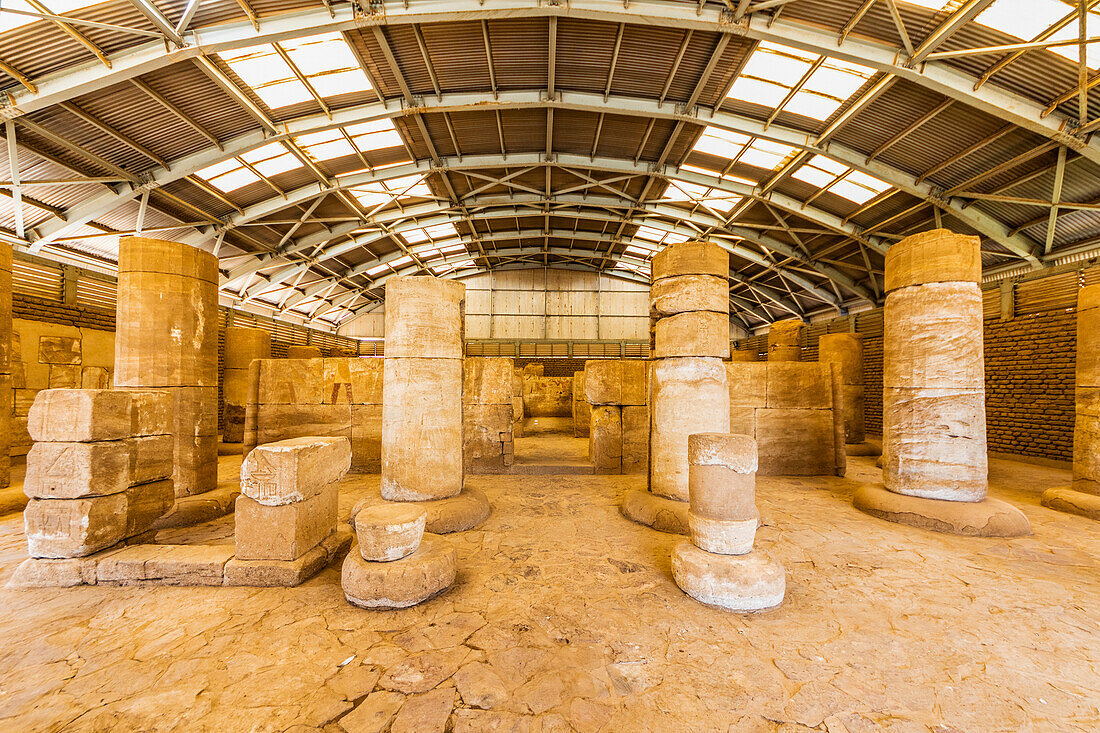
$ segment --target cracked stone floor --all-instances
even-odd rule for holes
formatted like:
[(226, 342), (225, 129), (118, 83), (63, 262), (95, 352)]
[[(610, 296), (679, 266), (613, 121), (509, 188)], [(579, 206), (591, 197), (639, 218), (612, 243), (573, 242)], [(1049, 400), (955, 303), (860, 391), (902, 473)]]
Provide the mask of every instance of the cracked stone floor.
[[(1022, 463), (992, 461), (993, 493), (1022, 507), (1034, 526), (1033, 536), (1010, 540), (960, 538), (894, 525), (863, 515), (848, 503), (856, 482), (879, 475), (870, 458), (850, 461), (849, 479), (760, 479), (758, 497), (764, 523), (757, 541), (787, 566), (787, 600), (778, 610), (755, 616), (733, 615), (698, 605), (679, 591), (670, 577), (669, 549), (677, 539), (631, 523), (618, 514), (617, 497), (645, 479), (572, 474), (469, 477), (490, 497), (494, 513), (480, 528), (452, 537), (461, 566), (453, 589), (417, 608), (389, 613), (357, 609), (343, 601), (337, 564), (298, 589), (88, 587), (0, 592), (0, 730), (7, 731), (455, 731), (876, 731), (1094, 731), (1100, 728), (1100, 526), (1038, 506), (1041, 490), (1068, 482), (1067, 472)], [(26, 553), (18, 513), (0, 520), (0, 585)], [(230, 542), (231, 517), (183, 532), (163, 532), (161, 541)], [(348, 477), (341, 489), (344, 516), (378, 477)], [(241, 458), (222, 457), (222, 479), (232, 479)]]

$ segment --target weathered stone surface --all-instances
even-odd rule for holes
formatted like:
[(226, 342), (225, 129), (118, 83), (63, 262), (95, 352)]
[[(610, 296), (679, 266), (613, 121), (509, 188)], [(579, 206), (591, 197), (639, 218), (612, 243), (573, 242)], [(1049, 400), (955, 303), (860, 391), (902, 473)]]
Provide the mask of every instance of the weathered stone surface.
[(136, 437), (156, 435), (165, 435), (173, 432), (173, 398), (170, 392), (163, 390), (127, 390), (130, 397), (131, 407), (131, 430), (130, 435)]
[(620, 474), (622, 469), (622, 453), (623, 441), (621, 408), (613, 405), (598, 405), (593, 407), (590, 438), (590, 453), (595, 473), (600, 474)]
[(672, 555), (672, 571), (675, 582), (687, 594), (704, 604), (738, 612), (751, 612), (769, 609), (782, 603), (785, 593), (785, 573), (781, 565), (761, 551), (740, 555), (718, 555), (701, 550), (689, 541), (682, 541), (674, 547)]
[(119, 271), (157, 273), (193, 278), (214, 284), (218, 282), (217, 259), (210, 253), (186, 244), (162, 240), (139, 237), (121, 237), (119, 244)]
[(82, 368), (78, 365), (69, 365), (51, 364), (49, 367), (48, 389), (80, 389), (82, 386)]
[[(12, 245), (5, 243), (0, 243), (0, 375), (6, 375), (11, 372), (13, 365), (13, 355), (12, 288)], [(15, 353), (19, 354), (16, 347)]]
[(456, 692), (455, 688), (447, 686), (437, 688), (427, 693), (409, 696), (393, 721), (389, 733), (444, 733), (455, 702)]
[(767, 389), (765, 407), (774, 408), (833, 409), (832, 373), (830, 364), (813, 363), (781, 362), (767, 364)]
[(862, 444), (866, 440), (865, 425), (865, 394), (863, 385), (844, 385), (841, 389), (845, 439), (846, 444)]
[(327, 489), (346, 474), (351, 464), (351, 443), (345, 437), (300, 437), (257, 446), (241, 463), (241, 494), (265, 506), (277, 506), (304, 501)]
[(349, 367), (351, 378), (351, 385), (352, 403), (358, 405), (382, 405), (383, 394), (384, 358), (356, 358), (349, 360)]
[(1086, 517), (1095, 520), (1100, 520), (1100, 494), (1081, 491), (1066, 487), (1056, 487), (1044, 491), (1041, 497), (1041, 504), (1049, 508)]
[(730, 361), (737, 363), (746, 362), (754, 362), (758, 361), (758, 355), (755, 350), (741, 349), (731, 351), (730, 357)]
[(724, 365), (720, 360), (707, 358), (676, 358), (653, 361), (650, 375), (651, 411), (650, 457), (650, 492), (683, 502), (688, 500), (688, 435), (703, 432), (729, 433), (729, 394)]
[(592, 405), (645, 405), (647, 400), (647, 362), (640, 360), (616, 360), (600, 359), (585, 361), (584, 380), (584, 399)]
[(226, 368), (223, 374), (222, 387), (222, 393), (225, 404), (243, 407), (247, 402), (249, 391), (249, 369), (234, 369)]
[(464, 464), (468, 471), (492, 471), (504, 468), (504, 456), (513, 454), (512, 409), (511, 404), (463, 404), (463, 442)]
[(0, 489), (10, 485), (10, 460), (13, 429), (11, 376), (4, 374), (0, 374)]
[(170, 435), (155, 435), (130, 438), (126, 442), (129, 455), (128, 467), (129, 484), (138, 484), (172, 478), (174, 466), (174, 438)]
[(303, 501), (267, 507), (244, 495), (237, 497), (235, 512), (235, 532), (236, 558), (243, 560), (293, 560), (302, 556), (336, 530), (338, 495), (338, 486), (334, 482)]
[(421, 501), (458, 495), (463, 485), (462, 360), (456, 359), (390, 358), (385, 358), (382, 449), (382, 496), (389, 500)]
[(363, 473), (379, 473), (381, 466), (382, 404), (351, 405), (352, 424), (351, 431), (352, 471)]
[(354, 538), (350, 531), (338, 530), (323, 540), (320, 544), (294, 560), (244, 560), (234, 556), (224, 566), (224, 585), (231, 586), (274, 587), (294, 587), (308, 580), (330, 564), (335, 559), (347, 552)]
[(694, 434), (689, 437), (690, 528), (693, 542), (705, 551), (723, 554), (742, 554), (751, 551), (755, 533), (757, 518), (755, 502), (755, 475), (757, 467), (757, 451), (755, 441), (748, 436), (733, 434)]
[(174, 468), (172, 478), (177, 497), (199, 494), (215, 489), (217, 485), (217, 435), (200, 436), (178, 435), (174, 435)]
[(572, 390), (572, 377), (552, 377), (524, 375), (523, 380), (523, 391), (524, 415), (528, 417), (564, 417), (571, 414)]
[(124, 538), (126, 527), (126, 493), (119, 493), (106, 496), (71, 499), (32, 499), (24, 511), (24, 526), (30, 557), (61, 558), (82, 557), (114, 545)]
[(392, 562), (374, 563), (364, 560), (358, 553), (352, 552), (347, 555), (342, 566), (341, 585), (348, 602), (363, 608), (378, 609), (406, 608), (422, 602), (449, 588), (455, 580), (457, 563), (454, 549), (445, 538), (426, 534), (418, 549), (408, 557)]
[(394, 276), (385, 285), (386, 308), (385, 313), (386, 357), (463, 359), (464, 342), (464, 316), (465, 287), (461, 282), (426, 276)]
[(130, 486), (126, 491), (126, 537), (135, 537), (150, 529), (157, 520), (172, 508), (174, 500), (174, 493), (172, 481), (168, 479)]
[(512, 397), (512, 383), (514, 372), (514, 359), (501, 357), (469, 357), (464, 360), (464, 369), (463, 401), (467, 404), (498, 405), (510, 405)]
[(729, 394), (729, 401), (731, 408), (738, 407), (762, 407), (767, 405), (769, 369), (774, 365), (766, 362), (758, 363), (727, 363), (725, 367), (727, 378)]
[(39, 350), (38, 359), (39, 363), (48, 364), (81, 365), (81, 350), (80, 339), (76, 338), (60, 336), (39, 336)]
[[(591, 404), (583, 400), (573, 400), (573, 433), (574, 437), (588, 437), (590, 432), (592, 408)], [(522, 434), (518, 435), (513, 434), (515, 438), (522, 437)]]
[(768, 335), (768, 362), (787, 362), (792, 361), (796, 362), (801, 360), (800, 338), (804, 323), (798, 319), (788, 319), (772, 323)]
[(990, 497), (977, 501), (941, 501), (900, 494), (876, 484), (864, 484), (856, 491), (853, 501), (855, 507), (869, 514), (890, 521), (945, 533), (973, 536), (1012, 537), (1031, 534), (1030, 523), (1021, 511), (1004, 501)]
[(955, 389), (885, 388), (883, 400), (883, 467), (886, 486), (890, 491), (917, 497), (955, 501), (979, 501), (986, 496), (988, 464), (987, 460), (984, 389)]
[(351, 358), (323, 358), (322, 363), (322, 404), (353, 404), (352, 392)]
[(1074, 433), (1073, 474), (1072, 489), (1079, 491), (1100, 495), (1100, 415), (1080, 398), (1081, 390), (1078, 390), (1079, 397), (1077, 406)]
[(14, 589), (60, 587), (71, 587), (87, 584), (96, 584), (96, 561), (92, 558), (79, 558), (49, 559), (32, 557), (26, 559), (17, 566), (5, 587)]
[(359, 552), (363, 559), (372, 562), (386, 562), (399, 560), (413, 553), (420, 545), (425, 529), (427, 514), (424, 509), (408, 503), (385, 503), (362, 508), (355, 516), (353, 521), (358, 541)]
[(651, 282), (655, 283), (661, 279), (684, 275), (708, 275), (729, 278), (729, 253), (717, 244), (709, 242), (688, 241), (669, 245), (655, 255), (651, 262)]
[(765, 408), (756, 410), (756, 438), (758, 449), (760, 475), (843, 475), (844, 469), (837, 464), (835, 425), (833, 410)]
[(44, 390), (38, 393), (29, 412), (27, 428), (33, 441), (54, 442), (85, 442), (118, 440), (129, 437), (131, 428), (130, 396), (126, 392), (112, 390), (94, 391), (74, 389)]
[(226, 328), (224, 337), (225, 341), (223, 362), (225, 369), (247, 370), (252, 360), (257, 359), (271, 359), (271, 336), (269, 332), (263, 329), (250, 327), (237, 327), (231, 326)]
[(127, 585), (214, 586), (222, 586), (224, 569), (233, 552), (233, 545), (133, 545), (110, 555), (99, 563), (97, 569), (97, 579), (100, 584)]
[(540, 363), (535, 362), (524, 365), (521, 371), (522, 376), (544, 376), (544, 365)]
[(980, 237), (959, 235), (942, 228), (913, 235), (893, 244), (887, 251), (885, 259), (885, 289), (887, 293), (909, 286), (927, 283), (962, 282), (967, 283), (981, 283)]
[(319, 347), (300, 345), (288, 346), (286, 350), (286, 359), (291, 360), (313, 360), (322, 358), (322, 353)]
[(87, 366), (81, 368), (81, 375), (80, 388), (85, 389), (106, 389), (110, 388), (110, 374), (107, 369), (101, 367)]
[[(487, 518), (491, 511), (490, 503), (481, 491), (467, 487), (457, 496), (436, 500), (413, 502), (412, 505), (427, 512), (425, 531), (434, 534), (446, 534), (463, 531), (474, 528)], [(353, 507), (350, 515), (352, 526), (357, 515), (363, 508), (377, 504), (379, 499), (363, 499)]]
[(857, 333), (828, 333), (820, 336), (818, 342), (818, 362), (836, 364), (840, 370), (841, 384), (846, 385), (863, 385), (863, 354), (862, 335)]
[(680, 275), (657, 280), (652, 284), (650, 297), (652, 309), (661, 316), (668, 316), (691, 311), (712, 311), (722, 313), (729, 313), (729, 282), (726, 276), (692, 275)]
[(648, 470), (649, 446), (649, 406), (641, 406), (625, 406), (621, 407), (622, 433), (622, 474), (646, 474)]
[(130, 484), (130, 456), (127, 441), (81, 442), (35, 442), (27, 456), (27, 471), (24, 483), (24, 491), (28, 497), (40, 499), (68, 499), (115, 494), (125, 491)]
[(260, 362), (259, 375), (258, 398), (261, 405), (318, 405), (323, 403), (324, 391), (324, 363), (322, 359), (288, 359), (265, 359)]
[(936, 283), (894, 291), (887, 296), (884, 314), (884, 367), (883, 381), (884, 387), (964, 388), (978, 387), (984, 385), (983, 330), (982, 294), (975, 283)]
[(218, 396), (216, 387), (169, 387), (162, 390), (168, 393), (172, 401), (172, 425), (171, 432), (178, 436), (192, 435), (197, 436), (217, 436)]
[(689, 510), (689, 523), (691, 540), (695, 546), (709, 553), (725, 555), (742, 555), (752, 551), (758, 521), (755, 516), (742, 520), (717, 519), (700, 516)]
[(730, 352), (729, 319), (727, 314), (707, 311), (691, 311), (661, 318), (656, 325), (655, 358), (680, 357), (715, 357), (724, 359), (729, 358)]
[(352, 438), (353, 405), (301, 404), (303, 405), (264, 405), (258, 411), (257, 417), (256, 438), (258, 445), (294, 438), (317, 436)]

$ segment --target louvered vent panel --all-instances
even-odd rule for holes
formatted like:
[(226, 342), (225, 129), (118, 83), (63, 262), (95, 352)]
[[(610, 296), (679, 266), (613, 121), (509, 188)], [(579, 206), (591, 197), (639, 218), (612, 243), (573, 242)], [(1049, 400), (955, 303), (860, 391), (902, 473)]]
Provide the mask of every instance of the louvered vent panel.
[(13, 261), (12, 282), (13, 292), (37, 298), (58, 301), (62, 301), (62, 274), (58, 268), (17, 259)]

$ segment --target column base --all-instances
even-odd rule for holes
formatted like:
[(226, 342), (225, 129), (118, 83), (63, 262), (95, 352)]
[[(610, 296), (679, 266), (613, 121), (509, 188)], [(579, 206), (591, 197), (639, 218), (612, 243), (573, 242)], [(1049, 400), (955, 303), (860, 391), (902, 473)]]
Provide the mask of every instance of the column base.
[(853, 504), (857, 509), (884, 520), (944, 533), (969, 536), (996, 537), (1013, 537), (1031, 534), (1030, 523), (1024, 514), (1014, 506), (1001, 500), (989, 497), (979, 502), (961, 502), (926, 499), (897, 494), (889, 491), (881, 484), (864, 484), (854, 493)]
[(1052, 509), (1073, 514), (1100, 521), (1100, 496), (1075, 490), (1069, 487), (1058, 487), (1045, 490), (1041, 497), (1041, 504)]
[(845, 451), (847, 456), (881, 456), (881, 448), (877, 444), (869, 442), (861, 442), (863, 443), (845, 444)]
[(722, 555), (709, 553), (697, 547), (689, 540), (682, 540), (672, 550), (672, 571), (675, 582), (686, 594), (703, 604), (735, 612), (753, 612), (766, 610), (781, 605), (785, 595), (785, 572), (782, 566), (759, 549), (743, 555)]
[[(427, 513), (425, 531), (434, 534), (448, 534), (472, 529), (488, 518), (491, 512), (491, 507), (486, 497), (481, 491), (467, 487), (459, 495), (437, 500), (410, 502), (392, 502), (405, 503), (424, 509)], [(352, 509), (350, 521), (354, 528), (354, 519), (361, 508), (387, 500), (372, 498), (359, 501)]]
[(625, 493), (620, 507), (621, 513), (627, 518), (637, 523), (645, 525), (662, 532), (689, 535), (689, 503), (664, 498), (643, 490), (633, 489)]
[(425, 535), (418, 549), (407, 557), (389, 562), (370, 562), (363, 559), (357, 547), (349, 552), (343, 563), (341, 575), (341, 585), (348, 603), (363, 608), (381, 610), (407, 608), (423, 602), (443, 592), (453, 584), (456, 576), (456, 552), (447, 540), (437, 536)]

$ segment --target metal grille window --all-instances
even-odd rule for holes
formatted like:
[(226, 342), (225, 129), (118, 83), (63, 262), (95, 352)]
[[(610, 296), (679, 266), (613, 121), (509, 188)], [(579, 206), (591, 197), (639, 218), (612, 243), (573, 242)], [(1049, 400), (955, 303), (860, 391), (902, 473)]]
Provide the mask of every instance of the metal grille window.
[(27, 261), (16, 259), (13, 263), (12, 282), (13, 292), (20, 294), (59, 302), (63, 300), (63, 280), (61, 272), (58, 268)]
[(76, 282), (76, 303), (81, 306), (103, 309), (112, 311), (116, 310), (117, 292), (117, 284), (107, 279), (90, 277), (86, 275), (78, 275)]

